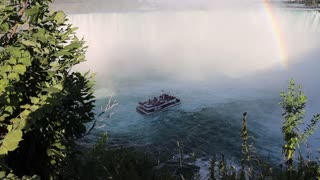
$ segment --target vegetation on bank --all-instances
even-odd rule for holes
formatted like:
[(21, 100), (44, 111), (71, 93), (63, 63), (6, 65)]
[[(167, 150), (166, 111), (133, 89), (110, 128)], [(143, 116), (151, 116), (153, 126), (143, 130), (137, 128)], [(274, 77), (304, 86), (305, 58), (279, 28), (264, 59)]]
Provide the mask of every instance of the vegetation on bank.
[(68, 165), (65, 167), (63, 177), (66, 179), (107, 179), (140, 180), (163, 179), (173, 179), (169, 172), (168, 167), (164, 166), (159, 166), (157, 161), (150, 155), (143, 152), (137, 151), (131, 148), (112, 147), (108, 147), (107, 140), (107, 135), (103, 135), (97, 142), (94, 146), (90, 148), (86, 148), (80, 147), (78, 152), (69, 157), (68, 161)]
[(296, 3), (305, 4), (307, 6), (318, 6), (320, 4), (320, 0), (289, 0), (291, 1), (287, 1), (291, 3)]
[[(258, 155), (253, 144), (253, 137), (248, 135), (247, 122), (247, 113), (243, 113), (242, 132), (241, 130), (242, 146), (241, 145), (242, 158), (239, 165), (241, 165), (239, 170), (232, 166), (228, 166), (224, 158), (218, 161), (214, 159), (212, 160), (210, 169), (211, 173), (211, 179), (278, 179), (282, 180), (301, 179), (320, 179), (320, 166), (317, 159), (310, 159), (310, 157), (305, 156), (300, 152), (298, 156), (296, 151), (297, 151), (303, 143), (308, 144), (308, 137), (313, 134), (317, 127), (317, 125), (320, 120), (320, 114), (314, 115), (310, 121), (305, 121), (305, 109), (307, 98), (304, 94), (301, 86), (296, 86), (295, 82), (292, 78), (289, 83), (288, 91), (280, 94), (282, 101), (278, 104), (282, 107), (283, 111), (282, 117), (283, 121), (282, 131), (284, 143), (282, 147), (282, 153), (284, 158), (284, 162), (280, 162), (280, 167), (274, 167), (269, 164), (257, 156)], [(307, 123), (306, 128), (302, 129), (302, 125)]]
[[(84, 60), (85, 47), (84, 42), (75, 36), (75, 28), (66, 22), (66, 15), (61, 11), (53, 12), (49, 10), (49, 5), (53, 0), (0, 0), (0, 179), (163, 179), (196, 179), (196, 177), (180, 170), (186, 167), (181, 157), (178, 169), (172, 169), (164, 164), (159, 162), (147, 154), (141, 153), (131, 149), (113, 148), (107, 148), (107, 137), (103, 136), (94, 147), (79, 147), (76, 142), (92, 131), (96, 122), (94, 113), (93, 80), (91, 73), (82, 74), (72, 71), (72, 67)], [(319, 114), (313, 117), (305, 129), (301, 130), (301, 126), (305, 121), (305, 114), (306, 96), (302, 93), (302, 88), (296, 86), (292, 79), (287, 92), (282, 92), (280, 105), (283, 109), (283, 124), (282, 131), (284, 143), (283, 148), (284, 161), (280, 168), (271, 166), (259, 158), (253, 143), (253, 138), (248, 134), (247, 119), (247, 113), (243, 115), (241, 136), (242, 146), (238, 148), (242, 153), (242, 158), (239, 162), (239, 167), (228, 165), (226, 160), (223, 156), (219, 159), (214, 156), (211, 161), (210, 174), (210, 179), (309, 179), (320, 178), (319, 162), (297, 153), (301, 144), (306, 143), (315, 130), (320, 118)], [(85, 124), (93, 121), (93, 126), (87, 129)]]

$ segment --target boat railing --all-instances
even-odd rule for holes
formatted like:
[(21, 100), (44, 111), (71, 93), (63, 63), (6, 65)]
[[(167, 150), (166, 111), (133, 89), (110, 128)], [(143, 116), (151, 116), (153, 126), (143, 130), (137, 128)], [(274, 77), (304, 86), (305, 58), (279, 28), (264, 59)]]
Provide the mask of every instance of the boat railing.
[(177, 98), (175, 96), (171, 96), (167, 94), (163, 94), (158, 97), (154, 97), (152, 100), (150, 99), (147, 101), (143, 102), (139, 102), (139, 105), (143, 106), (147, 108), (155, 107), (166, 103), (167, 102), (169, 102)]

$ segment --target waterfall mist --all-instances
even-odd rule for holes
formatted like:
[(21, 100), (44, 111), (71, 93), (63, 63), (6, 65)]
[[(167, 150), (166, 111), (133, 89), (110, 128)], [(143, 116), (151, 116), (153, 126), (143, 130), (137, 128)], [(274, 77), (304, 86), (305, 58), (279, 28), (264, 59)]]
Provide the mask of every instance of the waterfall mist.
[[(213, 83), (233, 83), (255, 79), (261, 74), (268, 74), (268, 81), (275, 83), (286, 83), (290, 77), (299, 78), (303, 74), (316, 73), (297, 68), (314, 60), (319, 57), (310, 57), (319, 50), (320, 44), (319, 33), (320, 19), (319, 13), (299, 11), (275, 9), (274, 12), (282, 33), (281, 39), (284, 43), (289, 63), (289, 69), (286, 68), (280, 54), (276, 39), (271, 24), (266, 16), (266, 12), (262, 6), (257, 6), (253, 9), (226, 10), (182, 11), (112, 12), (105, 13), (75, 14), (68, 15), (70, 22), (79, 27), (78, 33), (80, 37), (84, 37), (89, 47), (87, 54), (88, 61), (82, 64), (77, 68), (83, 70), (89, 69), (97, 74), (98, 87), (113, 87), (114, 83), (125, 82), (143, 82), (148, 80), (165, 79), (174, 79), (186, 81), (209, 81)], [(273, 76), (276, 71), (277, 77)]]

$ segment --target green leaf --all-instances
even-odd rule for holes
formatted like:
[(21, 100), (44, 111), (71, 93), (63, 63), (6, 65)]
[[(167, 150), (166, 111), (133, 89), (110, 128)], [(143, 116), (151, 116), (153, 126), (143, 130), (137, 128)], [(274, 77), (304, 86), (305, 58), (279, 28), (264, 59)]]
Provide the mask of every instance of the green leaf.
[(8, 62), (10, 64), (15, 65), (17, 62), (16, 58), (12, 57), (11, 56)]
[(6, 147), (2, 146), (0, 146), (0, 155), (4, 155), (8, 154), (8, 151)]
[(47, 155), (49, 156), (53, 156), (55, 154), (53, 150), (51, 149), (47, 149)]
[(49, 49), (48, 48), (44, 48), (43, 50), (45, 54), (49, 54)]
[[(49, 77), (53, 77), (55, 75), (55, 71), (52, 71), (48, 70), (47, 72)], [(51, 85), (46, 85), (48, 87)]]
[(65, 146), (60, 143), (56, 143), (52, 145), (61, 150), (65, 150)]
[(24, 74), (26, 71), (26, 67), (24, 65), (20, 64), (19, 64), (15, 66), (13, 66), (13, 71), (17, 72), (19, 74)]
[(5, 111), (11, 114), (13, 113), (13, 107), (11, 106), (7, 106), (5, 109)]
[(55, 88), (61, 91), (63, 89), (63, 85), (61, 84), (57, 84), (53, 86)]
[(65, 15), (62, 11), (58, 11), (55, 16), (54, 19), (55, 21), (56, 19), (57, 24), (61, 24), (65, 22)]
[(26, 66), (30, 66), (31, 64), (31, 58), (29, 57), (24, 57), (17, 60), (19, 61), (17, 62), (21, 63)]
[(31, 16), (36, 14), (39, 13), (39, 6), (35, 6), (31, 8), (26, 10), (26, 14), (27, 16)]
[(0, 171), (0, 179), (4, 179), (6, 176), (6, 172), (4, 171)]
[(12, 125), (8, 125), (7, 128), (8, 132), (10, 132), (12, 130), (13, 126)]
[(12, 69), (13, 68), (9, 65), (3, 65), (5, 66), (0, 66), (0, 71), (5, 72), (10, 72)]
[(40, 100), (39, 98), (35, 97), (30, 97), (32, 103), (34, 104), (38, 104)]
[(79, 55), (81, 56), (77, 57), (77, 61), (81, 62), (85, 60), (85, 56), (83, 55)]
[(26, 127), (27, 123), (26, 119), (24, 118), (15, 118), (10, 121), (13, 123), (13, 127), (17, 129), (24, 129)]
[(39, 107), (38, 105), (34, 105), (30, 107), (30, 110), (34, 112), (35, 111), (40, 108)]
[(10, 132), (9, 132), (5, 137), (3, 141), (2, 146), (7, 147), (5, 148), (9, 151), (12, 151), (16, 149), (17, 148), (19, 143), (22, 139), (22, 136), (23, 134), (21, 130), (14, 130)]
[(56, 93), (61, 91), (60, 90), (56, 88), (52, 87), (48, 87), (50, 88), (45, 88), (44, 91), (52, 93)]
[(41, 50), (39, 48), (35, 47), (34, 46), (33, 51), (39, 54), (41, 54)]
[(16, 176), (14, 174), (10, 172), (6, 177), (9, 179), (16, 179), (14, 177)]
[(11, 73), (8, 75), (8, 79), (13, 80), (19, 80), (19, 74), (17, 73)]
[(81, 47), (81, 45), (79, 41), (75, 41), (70, 44), (66, 46), (65, 45), (65, 50), (70, 50)]
[(46, 101), (48, 98), (48, 96), (46, 95), (41, 95), (40, 98), (42, 101)]
[(16, 47), (11, 46), (7, 48), (7, 51), (13, 56), (17, 58), (20, 58), (21, 56), (21, 48), (17, 47)]
[(41, 180), (41, 179), (38, 175), (34, 175), (29, 179), (32, 180)]
[(35, 47), (37, 46), (37, 43), (29, 40), (24, 40), (20, 42), (26, 46)]
[(9, 24), (8, 23), (4, 23), (0, 25), (0, 31), (5, 32), (7, 32), (9, 29)]
[(51, 62), (50, 65), (52, 68), (56, 68), (59, 67), (60, 64), (58, 62), (54, 61), (55, 62)]
[(30, 104), (26, 104), (21, 106), (20, 107), (20, 108), (25, 109), (29, 109), (30, 108)]
[(21, 118), (25, 118), (32, 112), (30, 111), (26, 109), (26, 110), (23, 111), (20, 115)]
[(64, 49), (54, 54), (54, 56), (58, 57), (63, 56), (69, 56), (73, 54), (68, 51)]

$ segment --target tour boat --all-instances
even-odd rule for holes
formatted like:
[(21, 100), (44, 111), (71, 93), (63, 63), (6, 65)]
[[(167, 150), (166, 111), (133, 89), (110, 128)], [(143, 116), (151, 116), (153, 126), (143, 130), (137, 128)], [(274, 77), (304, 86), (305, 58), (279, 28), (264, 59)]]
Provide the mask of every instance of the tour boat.
[(174, 96), (172, 96), (164, 93), (158, 97), (159, 98), (155, 97), (144, 102), (139, 102), (139, 104), (136, 108), (137, 111), (145, 115), (150, 115), (157, 112), (161, 111), (166, 110), (181, 103), (181, 100)]

